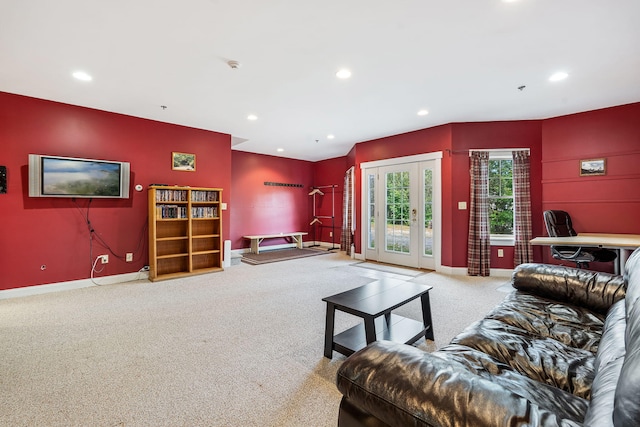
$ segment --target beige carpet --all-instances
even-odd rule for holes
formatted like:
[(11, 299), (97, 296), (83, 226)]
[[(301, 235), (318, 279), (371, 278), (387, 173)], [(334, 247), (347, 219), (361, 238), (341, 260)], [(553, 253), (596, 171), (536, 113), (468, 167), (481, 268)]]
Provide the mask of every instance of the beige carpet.
[[(336, 426), (340, 395), (335, 386), (335, 374), (344, 357), (336, 353), (331, 361), (323, 357), (325, 308), (322, 298), (390, 275), (434, 286), (431, 297), (436, 343), (420, 340), (417, 345), (429, 351), (443, 345), (470, 322), (479, 318), (506, 294), (496, 291), (505, 279), (457, 277), (399, 269), (389, 272), (363, 267), (340, 252), (254, 267), (241, 263), (222, 272), (176, 280), (152, 283), (144, 281), (74, 290), (0, 301), (0, 426)], [(358, 319), (344, 313), (336, 313), (336, 332), (358, 323)], [(420, 320), (419, 302), (415, 301), (396, 311), (400, 314)]]

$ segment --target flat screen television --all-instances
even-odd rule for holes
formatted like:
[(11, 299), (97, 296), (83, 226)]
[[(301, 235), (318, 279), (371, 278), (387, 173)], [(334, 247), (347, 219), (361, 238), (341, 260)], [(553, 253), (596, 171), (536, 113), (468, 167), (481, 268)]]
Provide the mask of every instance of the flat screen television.
[(29, 154), (29, 197), (36, 197), (101, 198), (129, 198), (130, 167), (129, 163), (123, 162), (65, 157)]

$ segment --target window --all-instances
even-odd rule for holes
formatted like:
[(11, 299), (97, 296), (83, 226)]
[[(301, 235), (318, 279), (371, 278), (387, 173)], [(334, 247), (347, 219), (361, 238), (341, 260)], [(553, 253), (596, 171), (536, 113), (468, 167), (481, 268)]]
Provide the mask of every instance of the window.
[(503, 156), (494, 156), (490, 155), (489, 162), (489, 192), (488, 190), (490, 233), (493, 238), (505, 238), (512, 239), (514, 227), (514, 207), (513, 184), (513, 162), (511, 158), (507, 158)]
[(376, 238), (375, 233), (376, 229), (375, 214), (375, 190), (376, 192), (375, 183), (375, 175), (371, 173), (368, 177), (369, 184), (368, 203), (368, 221), (369, 225), (368, 234), (368, 249), (375, 249), (375, 244)]
[(428, 256), (433, 256), (433, 169), (425, 169), (424, 172), (424, 234), (423, 255)]
[(408, 170), (399, 172), (386, 173), (386, 187), (387, 191), (386, 196), (386, 250), (390, 252), (405, 253), (410, 253), (410, 194), (410, 178)]

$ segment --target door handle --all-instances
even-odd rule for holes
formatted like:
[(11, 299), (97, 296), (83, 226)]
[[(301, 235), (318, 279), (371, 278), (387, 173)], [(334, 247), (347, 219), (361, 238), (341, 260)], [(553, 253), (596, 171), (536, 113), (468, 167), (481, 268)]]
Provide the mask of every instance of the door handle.
[(417, 210), (418, 209), (414, 208), (412, 210), (412, 221), (415, 222), (417, 221)]

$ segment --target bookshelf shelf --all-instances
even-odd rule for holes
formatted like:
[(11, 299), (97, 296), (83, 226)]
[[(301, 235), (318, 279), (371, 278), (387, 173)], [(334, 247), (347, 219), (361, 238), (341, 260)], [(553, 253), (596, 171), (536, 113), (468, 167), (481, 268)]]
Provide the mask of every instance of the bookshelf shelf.
[(218, 271), (222, 271), (222, 239), (221, 208), (222, 190), (218, 188), (210, 188), (167, 186), (150, 186), (149, 191), (149, 252), (150, 280), (154, 281)]

